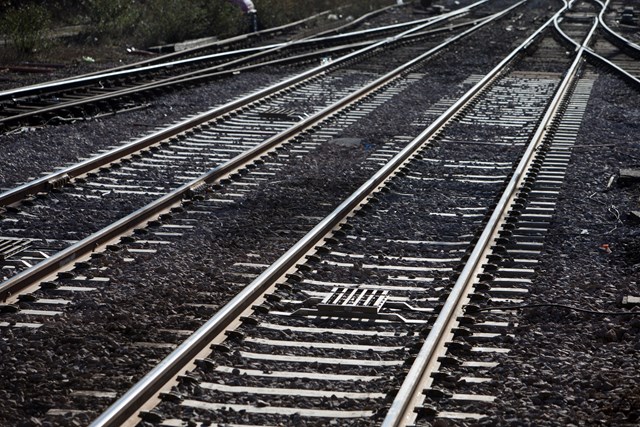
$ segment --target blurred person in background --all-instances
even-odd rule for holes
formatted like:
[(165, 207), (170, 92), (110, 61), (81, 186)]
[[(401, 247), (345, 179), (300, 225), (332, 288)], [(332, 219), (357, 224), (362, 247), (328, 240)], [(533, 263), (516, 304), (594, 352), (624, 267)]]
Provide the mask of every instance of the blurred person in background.
[(252, 1), (250, 0), (227, 0), (231, 3), (241, 8), (242, 12), (244, 13), (247, 18), (249, 29), (252, 33), (258, 31), (257, 11)]

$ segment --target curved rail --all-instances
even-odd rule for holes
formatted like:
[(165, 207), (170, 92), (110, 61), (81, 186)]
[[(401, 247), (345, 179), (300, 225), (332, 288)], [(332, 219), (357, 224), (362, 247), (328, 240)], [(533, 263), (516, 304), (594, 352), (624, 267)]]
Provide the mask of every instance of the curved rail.
[[(287, 47), (292, 46), (301, 41), (294, 41), (261, 51), (218, 65), (165, 78), (161, 80), (139, 85), (133, 88), (121, 89), (99, 95), (86, 98), (48, 106), (36, 110), (28, 111), (6, 117), (0, 119), (0, 126), (8, 127), (24, 121), (34, 117), (50, 114), (62, 110), (67, 110), (89, 104), (95, 104), (104, 103), (108, 105), (109, 101), (125, 98), (132, 95), (164, 88), (171, 85), (192, 83), (204, 81), (218, 77), (223, 73), (230, 74), (236, 72), (232, 67), (241, 65), (251, 61), (266, 57)], [(333, 61), (333, 65), (345, 60), (349, 60), (356, 56), (364, 54), (384, 45), (396, 42), (431, 26), (456, 16), (463, 15), (473, 8), (488, 1), (483, 0), (473, 4), (428, 20), (398, 34), (370, 44), (365, 47)], [(78, 83), (74, 81), (60, 81), (54, 85), (63, 88), (73, 87)], [(314, 69), (319, 73), (323, 69), (319, 67)], [(352, 45), (348, 45), (346, 49), (352, 49)], [(263, 62), (261, 66), (272, 64)], [(91, 77), (89, 81), (93, 81), (96, 77)], [(130, 73), (136, 71), (127, 71), (124, 73)]]
[(637, 77), (631, 74), (619, 66), (598, 54), (591, 50), (587, 48), (584, 53), (591, 59), (612, 69), (621, 75), (629, 81), (637, 85), (640, 85), (640, 78)]
[[(261, 30), (253, 33), (243, 34), (189, 49), (179, 52), (173, 52), (162, 55), (158, 57), (145, 60), (112, 68), (106, 71), (104, 70), (73, 77), (88, 77), (97, 74), (102, 74), (106, 72), (114, 72), (131, 68), (138, 68), (177, 58), (214, 48), (227, 49), (236, 43), (240, 44), (251, 39), (280, 34), (284, 31), (306, 24), (311, 21), (318, 19), (331, 13), (331, 11), (325, 11), (303, 19), (277, 27)], [(391, 5), (368, 13), (348, 23), (332, 29), (322, 31), (312, 37), (317, 37), (334, 33), (338, 33), (342, 30), (355, 26), (369, 19), (386, 11), (397, 7), (397, 5)], [(60, 79), (63, 81), (68, 79)]]
[[(68, 89), (87, 84), (97, 84), (106, 79), (126, 78), (147, 72), (168, 69), (174, 69), (181, 66), (217, 59), (240, 56), (246, 59), (256, 57), (245, 56), (246, 54), (271, 53), (288, 47), (305, 45), (352, 38), (366, 34), (370, 35), (413, 26), (428, 22), (434, 18), (427, 18), (408, 22), (354, 32), (322, 37), (315, 35), (287, 42), (215, 53), (194, 57), (179, 59), (160, 63), (156, 60), (148, 63), (144, 62), (138, 63), (133, 66), (119, 67), (108, 70), (40, 84), (0, 91), (0, 102), (13, 99), (17, 97), (28, 97)], [(216, 67), (229, 66), (228, 62)]]
[(560, 15), (553, 16), (554, 27), (557, 33), (561, 35), (564, 39), (575, 47), (576, 51), (587, 48), (587, 45), (591, 38), (594, 34), (597, 28), (597, 20), (594, 16), (594, 22), (590, 30), (581, 44), (577, 42), (572, 38), (564, 32), (560, 26)]
[[(616, 64), (600, 55), (587, 46), (587, 42), (581, 45), (574, 40), (561, 29), (557, 17), (554, 21), (555, 31), (565, 39), (567, 43), (573, 45), (576, 51), (577, 51), (582, 49), (584, 55), (600, 64), (603, 64), (621, 75), (630, 82), (640, 85), (640, 79), (637, 77), (631, 74)], [(602, 11), (595, 20), (595, 23), (586, 39), (590, 39), (596, 31), (598, 23), (599, 24), (604, 27), (614, 35), (615, 35), (625, 42), (625, 39), (611, 31), (606, 25), (602, 17), (609, 0), (604, 4), (598, 0), (593, 0), (602, 7)], [(629, 46), (633, 45), (632, 42)]]
[(636, 53), (640, 53), (640, 46), (623, 37), (611, 29), (606, 23), (604, 19), (604, 15), (609, 4), (611, 0), (608, 0), (603, 4), (601, 0), (592, 0), (600, 4), (602, 8), (601, 12), (598, 16), (598, 20), (602, 28), (612, 37), (619, 43), (625, 47), (630, 49), (636, 52)]
[[(123, 146), (116, 148), (105, 153), (72, 166), (60, 170), (0, 194), (0, 206), (5, 206), (20, 201), (29, 195), (48, 190), (51, 186), (77, 177), (121, 159), (125, 157), (208, 121), (248, 106), (248, 105), (273, 95), (280, 91), (302, 83), (325, 73), (362, 55), (369, 53), (382, 46), (396, 42), (410, 35), (423, 30), (453, 16), (465, 13), (469, 10), (488, 1), (483, 0), (469, 6), (423, 23), (400, 34), (378, 42), (336, 59), (330, 63), (318, 66), (264, 89), (179, 123)], [(150, 87), (157, 88), (166, 83), (153, 83)]]
[[(174, 58), (183, 58), (191, 54), (211, 49), (227, 49), (236, 44), (241, 44), (252, 39), (275, 35), (287, 30), (292, 29), (324, 16), (330, 14), (330, 11), (325, 11), (297, 21), (272, 28), (261, 30), (257, 32), (239, 35), (182, 51), (167, 53), (157, 57), (111, 68), (107, 70), (102, 70), (68, 78), (64, 78), (39, 84), (31, 85), (13, 90), (4, 91), (0, 91), (0, 99), (3, 99), (5, 94), (13, 93), (17, 90), (24, 90), (25, 95), (32, 94), (43, 93), (38, 91), (43, 89), (48, 86), (72, 80), (83, 80), (95, 76), (106, 75), (132, 69), (138, 69), (165, 62), (174, 62)], [(338, 32), (343, 29), (351, 27), (361, 22), (396, 6), (393, 5), (371, 12), (337, 28), (320, 32), (316, 36)]]

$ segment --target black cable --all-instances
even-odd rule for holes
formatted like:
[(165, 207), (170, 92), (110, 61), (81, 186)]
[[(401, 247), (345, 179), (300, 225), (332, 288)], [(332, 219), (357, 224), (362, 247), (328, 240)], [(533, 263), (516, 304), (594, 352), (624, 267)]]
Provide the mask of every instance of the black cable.
[(599, 311), (586, 309), (581, 308), (562, 304), (544, 303), (539, 304), (529, 304), (510, 306), (499, 306), (482, 308), (478, 308), (477, 311), (502, 310), (515, 310), (528, 308), (547, 307), (552, 307), (563, 308), (576, 311), (581, 312), (598, 315), (611, 315), (615, 316), (622, 315), (640, 315), (640, 311), (614, 312)]

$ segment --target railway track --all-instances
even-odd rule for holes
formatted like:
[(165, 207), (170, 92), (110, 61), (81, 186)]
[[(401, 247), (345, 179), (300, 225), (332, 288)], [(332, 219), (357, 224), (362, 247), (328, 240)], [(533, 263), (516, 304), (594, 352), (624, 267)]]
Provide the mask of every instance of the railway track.
[[(327, 31), (298, 40), (258, 47), (234, 50), (180, 59), (185, 53), (164, 56), (162, 60), (157, 59), (95, 74), (0, 92), (0, 129), (6, 131), (16, 131), (26, 127), (85, 119), (102, 114), (112, 114), (146, 107), (151, 99), (159, 93), (200, 84), (216, 79), (228, 78), (240, 73), (263, 67), (286, 64), (306, 64), (346, 54), (373, 45), (380, 41), (398, 34), (408, 35), (410, 28), (423, 26), (430, 21), (443, 22), (461, 13), (454, 12), (435, 18), (425, 18), (412, 22), (334, 35), (323, 36)], [(448, 31), (450, 24), (439, 31)], [(472, 21), (459, 25), (474, 25)], [(355, 25), (351, 22), (346, 27)]]
[[(272, 287), (272, 291), (255, 302), (252, 316), (232, 322), (242, 324), (233, 331), (218, 330), (222, 313), (201, 329), (191, 340), (207, 335), (213, 352), (199, 362), (189, 378), (179, 378), (179, 385), (164, 400), (158, 413), (145, 413), (142, 417), (163, 419), (170, 415), (181, 414), (166, 425), (173, 425), (197, 412), (222, 414), (225, 422), (274, 425), (283, 422), (282, 416), (295, 415), (300, 424), (314, 419), (371, 418), (389, 411), (383, 425), (397, 425), (400, 419), (411, 424), (405, 413), (385, 404), (390, 394), (375, 391), (395, 389), (394, 378), (402, 378), (408, 351), (420, 341), (416, 338), (428, 334), (425, 346), (433, 347), (431, 335), (439, 327), (428, 319), (448, 308), (439, 306), (450, 287), (451, 275), (469, 252), (472, 237), (482, 225), (482, 217), (491, 212), (490, 206), (478, 204), (476, 200), (492, 200), (491, 194), (502, 187), (522, 150), (505, 150), (505, 146), (524, 148), (526, 140), (507, 139), (492, 146), (502, 157), (491, 151), (465, 157), (441, 158), (456, 132), (434, 126), (414, 143), (417, 147), (438, 131), (439, 153), (421, 152), (419, 159), (412, 159), (408, 148), (383, 168), (376, 178), (341, 206), (339, 217), (329, 219), (312, 243), (300, 242), (291, 261), (284, 257), (252, 283), (248, 289)], [(529, 99), (523, 111), (502, 112), (502, 126), (522, 126), (532, 132), (546, 102), (544, 96), (553, 94), (553, 82), (533, 78), (531, 92), (543, 97), (538, 101)], [(342, 238), (335, 238), (310, 262), (303, 260), (313, 246), (352, 214), (352, 209), (369, 197), (377, 199), (376, 206), (361, 219), (346, 220), (347, 231), (340, 229)], [(479, 117), (495, 116), (501, 102), (506, 104), (510, 97), (505, 91), (517, 81), (522, 85), (524, 81), (512, 75), (493, 85), (493, 93), (488, 100), (476, 100)], [(432, 192), (446, 194), (450, 204), (443, 212), (440, 199), (432, 207), (411, 195), (420, 193), (420, 186), (411, 180), (423, 181), (430, 187), (440, 180), (448, 191), (438, 187)], [(372, 195), (382, 184), (385, 168), (391, 176), (397, 167), (409, 163), (393, 181), (393, 190), (388, 194)], [(417, 227), (431, 237), (427, 241), (406, 241), (404, 227)], [(516, 170), (504, 197), (511, 198), (522, 172)], [(396, 397), (414, 413), (410, 398), (415, 392), (405, 395), (403, 386)], [(248, 301), (245, 294), (220, 312), (243, 312), (247, 307), (233, 309), (233, 305)], [(539, 142), (540, 135), (529, 146), (522, 162), (526, 165)], [(166, 360), (167, 364), (186, 352), (190, 345), (186, 343)], [(492, 171), (484, 175), (470, 174), (464, 165)], [(285, 277), (286, 272), (297, 263), (309, 266)], [(467, 118), (461, 117), (462, 123), (478, 126), (472, 111)], [(480, 261), (469, 260), (460, 277), (470, 276), (466, 270)], [(307, 394), (304, 385), (310, 377), (314, 391)], [(441, 163), (449, 163), (451, 170), (443, 176)], [(421, 375), (410, 371), (407, 380), (418, 380)], [(403, 211), (402, 222), (393, 220), (396, 211)], [(493, 75), (479, 83), (476, 90), (492, 81)], [(426, 211), (439, 219), (430, 221), (421, 214)], [(539, 128), (545, 128), (553, 114), (549, 113)], [(350, 375), (353, 382), (344, 386), (345, 374)], [(110, 411), (94, 424), (109, 420)], [(153, 372), (140, 385), (152, 382)], [(416, 365), (426, 365), (417, 354)], [(390, 222), (399, 226), (390, 233)], [(280, 272), (268, 271), (281, 264)], [(398, 194), (406, 196), (406, 201), (398, 201)], [(486, 226), (492, 232), (494, 220)], [(369, 270), (378, 274), (358, 274)], [(461, 414), (462, 419), (475, 414)]]
[(594, 44), (593, 50), (598, 56), (606, 59), (615, 64), (622, 70), (628, 74), (629, 78), (637, 80), (640, 78), (640, 68), (638, 65), (638, 59), (640, 56), (640, 46), (625, 38), (614, 31), (605, 23), (605, 14), (609, 5), (608, 1), (604, 3), (598, 3), (602, 9), (598, 17), (599, 21), (599, 29), (602, 36), (597, 38)]
[[(301, 25), (320, 18), (325, 13), (318, 16), (282, 27), (240, 36), (188, 50), (168, 54), (104, 71), (91, 73), (75, 77), (0, 92), (1, 122), (4, 131), (18, 129), (22, 126), (55, 122), (62, 122), (66, 119), (78, 119), (106, 112), (127, 111), (133, 108), (144, 108), (146, 95), (153, 97), (152, 92), (148, 86), (177, 78), (197, 75), (199, 69), (201, 74), (211, 74), (214, 70), (221, 71), (230, 66), (237, 72), (237, 67), (254, 59), (266, 61), (265, 51), (269, 50), (272, 54), (279, 51), (291, 43), (281, 43), (263, 47), (254, 47), (263, 39), (271, 39), (283, 33), (290, 34)], [(341, 27), (346, 29), (371, 17), (385, 12), (381, 9)], [(147, 86), (147, 90), (140, 89), (136, 90), (136, 86)], [(340, 28), (328, 32), (339, 32)], [(327, 32), (323, 30), (318, 36)]]
[[(637, 8), (632, 2), (621, 0), (615, 0), (613, 1), (606, 2), (607, 7), (603, 16), (605, 18), (607, 25), (617, 32), (622, 34), (625, 38), (629, 38), (633, 42), (637, 44), (640, 39), (637, 34), (637, 26), (639, 25)], [(626, 19), (622, 16), (625, 11), (631, 11), (632, 15), (627, 17)]]
[(638, 66), (638, 58), (640, 54), (640, 47), (616, 33), (605, 23), (604, 16), (609, 2), (595, 2), (591, 3), (581, 3), (579, 8), (575, 6), (567, 19), (572, 24), (567, 32), (558, 29), (564, 36), (569, 45), (578, 50), (582, 41), (574, 36), (585, 33), (580, 27), (588, 26), (591, 20), (597, 19), (599, 24), (595, 30), (594, 40), (587, 52), (591, 60), (606, 62), (609, 68), (613, 62), (620, 72), (625, 73), (628, 78), (637, 81), (640, 76), (640, 70)]
[[(140, 373), (127, 359), (145, 357), (160, 359), (176, 348), (91, 425), (147, 424), (174, 426), (208, 424), (258, 425), (347, 423), (357, 425), (429, 425), (439, 419), (449, 422), (471, 422), (505, 412), (499, 399), (500, 380), (491, 377), (508, 355), (520, 317), (514, 314), (534, 290), (532, 282), (553, 217), (595, 76), (584, 72), (586, 48), (593, 31), (580, 20), (567, 20), (560, 25), (553, 19), (486, 75), (467, 78), (463, 97), (437, 103), (412, 125), (426, 128), (415, 137), (399, 136), (371, 152), (359, 142), (340, 138), (330, 129), (356, 123), (358, 115), (371, 115), (389, 98), (417, 85), (421, 74), (415, 70), (394, 91), (373, 93), (349, 113), (336, 116), (327, 128), (316, 127), (275, 156), (238, 175), (226, 174), (220, 188), (189, 184), (189, 200), (134, 235), (52, 281), (44, 282), (40, 291), (21, 297), (19, 311), (4, 317), (15, 332), (38, 327), (32, 308), (72, 304), (72, 318), (92, 308), (112, 314), (93, 321), (114, 325), (107, 335), (132, 337), (121, 348), (114, 381), (98, 381), (111, 367), (98, 367), (99, 355), (90, 358), (91, 378), (72, 379), (74, 391), (58, 401), (46, 404), (48, 419), (92, 421), (97, 401), (114, 400), (120, 393), (117, 383)], [(112, 284), (124, 281), (119, 264), (141, 261), (191, 293), (180, 279), (184, 259), (168, 272), (165, 261), (152, 258), (186, 236), (205, 247), (199, 280), (221, 284), (218, 291), (231, 301), (223, 306), (204, 282), (177, 307), (164, 311), (170, 322), (153, 321), (144, 333), (123, 320), (109, 301), (93, 307), (91, 292), (110, 293)], [(296, 168), (284, 168), (288, 162), (313, 176), (306, 152), (330, 145), (365, 149), (341, 153), (365, 159), (360, 172), (341, 181), (339, 185), (356, 190), (348, 197), (335, 194), (332, 202), (325, 200), (324, 187), (296, 178)], [(210, 267), (205, 254), (222, 250), (211, 245), (211, 235), (228, 236), (242, 234), (231, 246), (239, 246), (228, 271)], [(258, 225), (250, 218), (237, 220), (239, 203), (262, 207), (280, 225), (264, 227), (264, 235), (245, 240), (245, 229)], [(550, 35), (553, 24), (582, 41), (579, 51), (570, 58)], [(257, 196), (271, 178), (293, 192)], [(80, 342), (82, 327), (68, 326), (64, 352)], [(328, 174), (344, 171), (348, 161), (340, 155)], [(305, 206), (291, 218), (270, 205), (284, 204), (283, 210)], [(277, 234), (280, 250), (263, 251)], [(318, 206), (329, 212), (335, 203), (340, 204), (323, 220)], [(183, 291), (160, 287), (175, 298)], [(281, 110), (271, 117), (281, 119), (288, 113)], [(71, 357), (72, 363), (84, 366), (81, 358)], [(239, 119), (245, 130), (253, 122)], [(188, 330), (200, 327), (183, 342)], [(211, 215), (231, 221), (229, 226)], [(81, 388), (101, 383), (103, 388)], [(317, 182), (325, 176), (316, 171)]]
[[(103, 245), (125, 230), (139, 225), (147, 215), (163, 205), (179, 202), (182, 197), (209, 182), (218, 181), (257, 162), (263, 163), (262, 156), (343, 110), (352, 109), (354, 105), (369, 96), (374, 96), (372, 101), (361, 106), (364, 111), (370, 111), (411, 82), (410, 69), (445, 47), (447, 43), (437, 45), (437, 40), (418, 55), (411, 47), (396, 48), (396, 55), (410, 63), (390, 70), (393, 64), (375, 57), (352, 65), (346, 70), (339, 67), (341, 63), (347, 64), (358, 57), (355, 53), (335, 61), (331, 65), (335, 72), (324, 66), (318, 67), (246, 97), (95, 157), (0, 194), (1, 203), (6, 206), (36, 195), (72, 184), (74, 189), (40, 201), (31, 197), (26, 203), (35, 205), (27, 210), (11, 208), (3, 222), (3, 235), (12, 243), (17, 236), (28, 258), (21, 258), (21, 253), (12, 250), (5, 257), (5, 269), (11, 277), (0, 286), (2, 298), (6, 298), (51, 273), (50, 269), (57, 269), (61, 260), (72, 260), (93, 251), (96, 245)], [(77, 224), (84, 224), (89, 235), (77, 235)], [(449, 40), (449, 44), (474, 30), (470, 29)], [(395, 85), (375, 98), (374, 94), (392, 83)], [(335, 128), (333, 132), (325, 133), (326, 139), (335, 136), (340, 128)], [(160, 196), (154, 208), (145, 207)], [(372, 49), (364, 48), (359, 55), (368, 54)], [(118, 224), (117, 220), (128, 215), (129, 219)], [(34, 266), (33, 253), (41, 262)], [(375, 80), (376, 73), (388, 74)], [(39, 243), (35, 249), (31, 243), (37, 239)], [(345, 123), (353, 121), (352, 117), (344, 119)], [(31, 229), (30, 238), (24, 235)], [(67, 249), (75, 254), (70, 258)], [(322, 72), (322, 80), (315, 77)], [(114, 203), (121, 208), (113, 209)]]

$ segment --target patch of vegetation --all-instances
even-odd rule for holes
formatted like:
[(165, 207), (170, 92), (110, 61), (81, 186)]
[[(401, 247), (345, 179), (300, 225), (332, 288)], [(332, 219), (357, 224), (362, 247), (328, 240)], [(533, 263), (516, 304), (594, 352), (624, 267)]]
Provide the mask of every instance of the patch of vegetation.
[(136, 33), (136, 38), (142, 45), (155, 44), (165, 44), (177, 42), (190, 38), (194, 38), (199, 36), (205, 26), (205, 11), (199, 6), (199, 2), (186, 0), (157, 0), (152, 2), (148, 2), (143, 9), (141, 18)]
[(136, 3), (129, 0), (82, 0), (78, 6), (78, 11), (84, 11), (85, 14), (86, 32), (96, 40), (112, 41), (121, 38), (130, 38), (135, 34), (143, 15), (143, 10)]
[(51, 26), (51, 18), (49, 12), (43, 5), (33, 4), (24, 4), (19, 6), (6, 5), (0, 19), (0, 34), (4, 34), (5, 38), (14, 48), (20, 54), (28, 54), (46, 47)]

